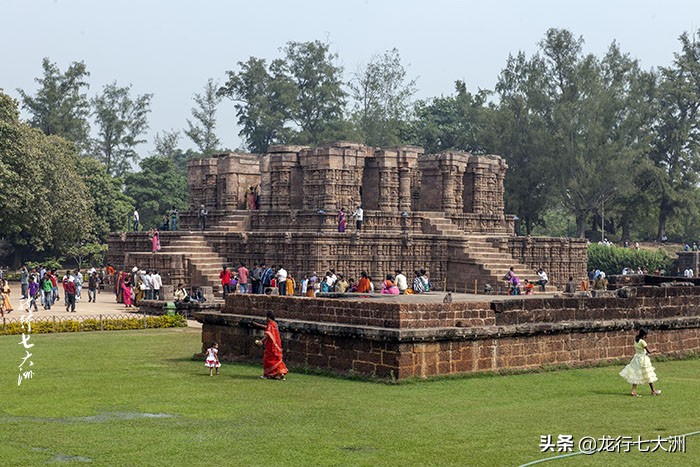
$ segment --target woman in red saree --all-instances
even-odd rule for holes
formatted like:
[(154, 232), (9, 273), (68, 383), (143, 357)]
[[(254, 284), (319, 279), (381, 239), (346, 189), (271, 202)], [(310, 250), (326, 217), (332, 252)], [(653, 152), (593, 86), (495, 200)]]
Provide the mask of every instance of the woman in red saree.
[(258, 326), (265, 329), (264, 335), (262, 339), (256, 342), (264, 345), (263, 364), (264, 373), (261, 378), (277, 379), (284, 380), (288, 370), (282, 359), (283, 354), (281, 338), (279, 333), (274, 314), (272, 311), (267, 311), (267, 325), (265, 326), (256, 323)]

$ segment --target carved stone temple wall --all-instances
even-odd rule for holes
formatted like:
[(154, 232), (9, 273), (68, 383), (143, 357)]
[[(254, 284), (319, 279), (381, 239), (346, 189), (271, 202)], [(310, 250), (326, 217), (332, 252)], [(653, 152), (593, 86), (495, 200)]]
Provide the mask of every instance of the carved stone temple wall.
[[(330, 268), (357, 279), (361, 270), (368, 271), (378, 285), (385, 275), (399, 268), (409, 273), (420, 268), (428, 270), (435, 287), (463, 291), (481, 290), (487, 283), (495, 287), (511, 265), (521, 277), (535, 277), (533, 268), (546, 267), (552, 285), (562, 285), (572, 274), (578, 281), (586, 277), (586, 244), (579, 239), (515, 237), (513, 217), (504, 212), (504, 181), (507, 164), (499, 155), (480, 156), (459, 152), (424, 155), (422, 148), (410, 146), (377, 148), (341, 141), (314, 148), (299, 146), (273, 146), (263, 155), (230, 153), (189, 162), (190, 211), (180, 214), (180, 232), (167, 232), (162, 236), (163, 250), (153, 259), (144, 233), (112, 234), (109, 243), (108, 260), (117, 267), (156, 267), (168, 270), (169, 276), (193, 285), (216, 285), (221, 264), (260, 263), (283, 265), (296, 279), (313, 271), (321, 273)], [(209, 209), (209, 227), (203, 232), (199, 232), (196, 211), (203, 203)], [(351, 216), (359, 204), (364, 208), (364, 223), (359, 233)], [(344, 207), (349, 225), (344, 233), (338, 231), (337, 215)], [(250, 209), (249, 194), (252, 186), (258, 197)], [(172, 258), (172, 268), (167, 268), (165, 258)]]

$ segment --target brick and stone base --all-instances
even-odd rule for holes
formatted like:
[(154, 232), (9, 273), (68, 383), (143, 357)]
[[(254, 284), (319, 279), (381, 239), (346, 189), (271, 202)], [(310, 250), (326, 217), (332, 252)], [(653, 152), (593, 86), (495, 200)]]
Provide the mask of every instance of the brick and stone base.
[[(202, 312), (195, 315), (203, 323), (202, 338), (204, 349), (213, 341), (219, 342), (221, 358), (229, 361), (261, 362), (263, 352), (253, 344), (262, 331), (253, 328), (252, 321), (263, 322), (268, 309), (275, 312), (282, 336), (287, 366), (320, 368), (331, 372), (400, 379), (473, 372), (539, 368), (556, 365), (580, 366), (632, 358), (635, 328), (645, 325), (650, 331), (650, 341), (660, 354), (678, 356), (700, 352), (700, 289), (692, 287), (639, 287), (632, 298), (524, 298), (494, 301), (467, 299), (457, 294), (452, 304), (417, 302), (410, 296), (384, 298), (314, 299), (248, 295), (229, 295), (223, 312)], [(432, 301), (441, 302), (441, 294)]]

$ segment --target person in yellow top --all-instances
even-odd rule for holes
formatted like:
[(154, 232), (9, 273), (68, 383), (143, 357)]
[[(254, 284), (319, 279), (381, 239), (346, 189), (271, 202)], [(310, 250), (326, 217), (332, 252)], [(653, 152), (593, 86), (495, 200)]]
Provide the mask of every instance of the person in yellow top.
[(10, 301), (10, 289), (8, 281), (0, 278), (1, 287), (2, 291), (2, 310), (7, 313), (13, 312), (13, 307)]
[(661, 395), (661, 391), (654, 388), (654, 383), (658, 380), (648, 354), (654, 351), (648, 348), (647, 344), (644, 339), (648, 333), (646, 329), (640, 328), (635, 339), (635, 354), (630, 363), (619, 373), (628, 383), (632, 384), (632, 391), (631, 395), (634, 397), (640, 397), (636, 390), (638, 384), (649, 384), (653, 396)]
[(286, 295), (291, 296), (295, 296), (296, 282), (293, 277), (289, 274), (288, 274), (286, 282)]

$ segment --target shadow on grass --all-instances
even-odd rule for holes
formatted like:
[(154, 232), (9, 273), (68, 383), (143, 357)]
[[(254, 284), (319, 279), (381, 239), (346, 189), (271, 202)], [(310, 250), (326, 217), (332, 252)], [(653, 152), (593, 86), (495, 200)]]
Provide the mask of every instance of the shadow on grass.
[[(248, 380), (259, 380), (261, 379), (259, 375), (232, 374), (224, 373), (223, 372), (218, 375), (213, 376), (210, 378), (216, 378), (217, 376), (221, 379)], [(204, 373), (197, 373), (196, 376), (204, 377), (209, 378), (208, 372)]]
[(619, 396), (627, 398), (632, 398), (631, 394), (628, 392), (624, 392), (609, 390), (592, 390), (591, 393), (598, 395)]

